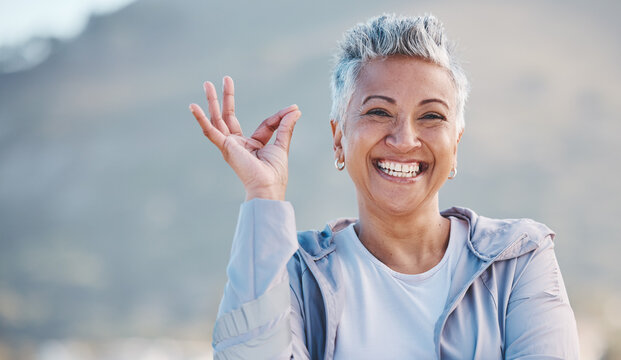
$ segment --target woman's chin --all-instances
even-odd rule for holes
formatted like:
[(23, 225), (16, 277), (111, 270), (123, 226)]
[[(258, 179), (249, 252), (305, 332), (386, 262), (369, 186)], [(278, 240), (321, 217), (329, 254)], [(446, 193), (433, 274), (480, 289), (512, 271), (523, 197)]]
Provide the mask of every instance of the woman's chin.
[(374, 209), (371, 211), (392, 216), (404, 216), (411, 215), (418, 212), (423, 208), (426, 208), (424, 199), (422, 199), (411, 192), (410, 193), (392, 192), (384, 192), (380, 193), (376, 193), (373, 197), (371, 201), (368, 201), (368, 210)]
[(427, 189), (425, 182), (420, 179), (414, 182), (404, 184), (397, 181), (388, 184), (384, 179), (379, 179), (370, 187), (366, 197), (367, 199), (360, 205), (378, 213), (383, 213), (392, 216), (403, 216), (412, 215), (423, 212), (427, 210), (433, 211), (437, 211), (438, 203), (437, 189)]

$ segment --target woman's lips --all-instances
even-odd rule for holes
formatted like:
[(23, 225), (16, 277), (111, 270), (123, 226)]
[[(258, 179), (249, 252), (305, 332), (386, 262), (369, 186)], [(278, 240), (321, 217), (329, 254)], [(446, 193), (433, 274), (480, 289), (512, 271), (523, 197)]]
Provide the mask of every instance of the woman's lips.
[(417, 161), (400, 162), (391, 160), (376, 160), (375, 163), (376, 167), (383, 173), (392, 177), (399, 178), (414, 178), (424, 171), (427, 167), (425, 163)]

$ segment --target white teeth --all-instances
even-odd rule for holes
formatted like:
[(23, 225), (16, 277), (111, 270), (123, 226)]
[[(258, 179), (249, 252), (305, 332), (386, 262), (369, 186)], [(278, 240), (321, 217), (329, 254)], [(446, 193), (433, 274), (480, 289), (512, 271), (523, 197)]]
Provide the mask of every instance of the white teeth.
[(416, 162), (410, 164), (406, 164), (386, 161), (378, 161), (377, 165), (383, 172), (391, 176), (409, 178), (418, 176), (420, 165)]

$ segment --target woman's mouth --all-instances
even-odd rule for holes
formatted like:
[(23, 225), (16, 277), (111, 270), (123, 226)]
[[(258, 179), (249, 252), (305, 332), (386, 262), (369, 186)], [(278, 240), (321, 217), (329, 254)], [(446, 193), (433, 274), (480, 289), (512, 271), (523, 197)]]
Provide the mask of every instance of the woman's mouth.
[(404, 178), (414, 178), (424, 171), (424, 168), (427, 166), (423, 163), (417, 162), (399, 162), (384, 160), (377, 160), (376, 163), (376, 167), (382, 172), (388, 175), (393, 177)]

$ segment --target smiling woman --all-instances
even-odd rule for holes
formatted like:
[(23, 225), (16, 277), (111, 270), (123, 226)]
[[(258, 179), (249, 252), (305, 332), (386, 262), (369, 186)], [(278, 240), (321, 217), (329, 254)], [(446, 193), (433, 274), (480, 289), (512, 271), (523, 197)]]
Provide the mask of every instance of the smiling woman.
[[(456, 167), (457, 146), (462, 133), (456, 120), (456, 91), (448, 74), (442, 67), (422, 59), (397, 55), (371, 61), (363, 67), (344, 119), (340, 122), (332, 121), (336, 158), (343, 159), (357, 190), (360, 221), (356, 227), (360, 240), (379, 259), (394, 270), (410, 273), (419, 273), (427, 270), (437, 263), (440, 258), (427, 256), (419, 257), (420, 246), (427, 243), (432, 252), (441, 256), (446, 246), (450, 225), (448, 219), (441, 216), (438, 207), (438, 191)], [(372, 239), (378, 238), (387, 239), (386, 234), (376, 233), (383, 223), (389, 224), (391, 229), (405, 229), (405, 234), (390, 234), (391, 237), (411, 239), (410, 232), (414, 223), (419, 223), (425, 234), (415, 243), (396, 241), (394, 245), (382, 246)], [(401, 249), (398, 243), (407, 246)], [(411, 248), (414, 243), (419, 249)]]
[(229, 278), (220, 307), (213, 338), (216, 359), (310, 358), (315, 359), (399, 358), (444, 359), (486, 358), (545, 358), (572, 359), (578, 357), (576, 325), (554, 253), (553, 232), (544, 225), (528, 219), (500, 220), (483, 217), (464, 207), (439, 211), (438, 192), (446, 180), (456, 176), (458, 144), (464, 131), (464, 107), (467, 96), (467, 81), (448, 46), (441, 23), (432, 16), (412, 18), (384, 15), (348, 30), (342, 43), (332, 80), (333, 102), (331, 121), (336, 168), (347, 170), (356, 188), (359, 218), (334, 221), (322, 231), (296, 232), (293, 206), (284, 200), (288, 176), (288, 151), (293, 129), (302, 112), (293, 104), (265, 120), (250, 137), (244, 136), (235, 114), (233, 80), (225, 76), (221, 112), (213, 83), (205, 83), (210, 120), (196, 103), (189, 106), (207, 137), (215, 144), (246, 187), (246, 202), (242, 205), (227, 274)]

